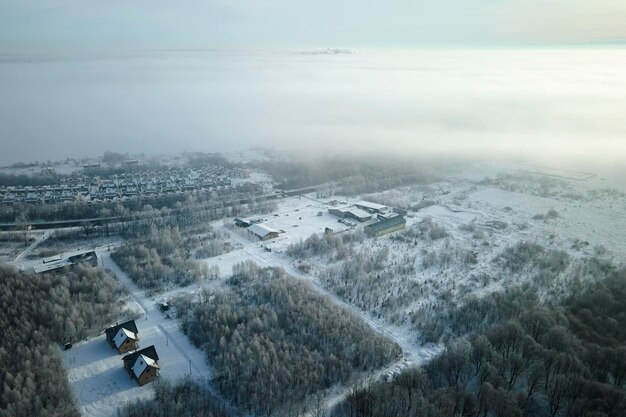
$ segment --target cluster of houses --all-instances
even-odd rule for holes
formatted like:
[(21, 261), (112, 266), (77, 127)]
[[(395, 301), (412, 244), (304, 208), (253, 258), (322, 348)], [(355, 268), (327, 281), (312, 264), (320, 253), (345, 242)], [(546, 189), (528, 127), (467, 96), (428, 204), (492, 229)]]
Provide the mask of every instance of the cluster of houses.
[(245, 191), (249, 188), (257, 190), (262, 186), (249, 181), (238, 181), (249, 178), (249, 172), (239, 167), (231, 168), (215, 166), (200, 169), (182, 168), (173, 168), (156, 171), (137, 172), (115, 175), (110, 178), (103, 179), (98, 176), (74, 175), (63, 177), (58, 185), (36, 186), (16, 186), (0, 187), (0, 202), (4, 204), (14, 204), (18, 203), (37, 204), (47, 203), (52, 204), (76, 201), (94, 202), (139, 199), (164, 195), (203, 191), (209, 192), (234, 190)]
[(106, 339), (110, 346), (120, 354), (126, 354), (122, 359), (124, 368), (128, 373), (131, 379), (134, 379), (141, 386), (155, 380), (158, 376), (160, 367), (158, 363), (159, 359), (156, 349), (153, 345), (139, 350), (139, 342), (138, 329), (134, 320), (131, 320), (126, 322), (109, 327), (105, 331)]
[[(406, 221), (404, 217), (407, 213), (403, 210), (375, 203), (365, 201), (361, 201), (354, 204), (329, 208), (329, 213), (337, 217), (340, 222), (355, 220), (361, 223), (376, 220), (375, 222), (369, 224), (364, 227), (364, 232), (373, 237), (377, 237), (406, 228)], [(338, 204), (335, 200), (334, 205)]]

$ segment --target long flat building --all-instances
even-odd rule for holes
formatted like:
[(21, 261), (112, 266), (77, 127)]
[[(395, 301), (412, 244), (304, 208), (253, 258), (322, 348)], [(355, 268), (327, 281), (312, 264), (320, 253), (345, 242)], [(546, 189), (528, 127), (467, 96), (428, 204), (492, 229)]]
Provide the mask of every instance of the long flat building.
[(379, 221), (379, 222), (368, 225), (364, 227), (364, 232), (373, 237), (377, 237), (400, 230), (404, 229), (406, 226), (406, 221), (404, 217), (400, 216), (396, 216), (391, 218)]

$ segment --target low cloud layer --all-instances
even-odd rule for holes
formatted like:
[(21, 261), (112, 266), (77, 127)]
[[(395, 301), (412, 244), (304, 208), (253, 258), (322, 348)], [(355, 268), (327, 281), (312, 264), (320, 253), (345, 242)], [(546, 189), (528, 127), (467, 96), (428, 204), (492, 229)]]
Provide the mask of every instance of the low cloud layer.
[(3, 140), (0, 165), (22, 160), (58, 159), (67, 156), (96, 155), (106, 151), (158, 153), (187, 150), (226, 151), (258, 145), (341, 152), (441, 153), (483, 155), (516, 155), (544, 160), (578, 159), (623, 163), (626, 158), (626, 78), (626, 57), (621, 50), (478, 50), (433, 50), (359, 51), (358, 55), (331, 54), (311, 55), (276, 52), (244, 52), (177, 51), (103, 55), (5, 55), (0, 58), (0, 118)]

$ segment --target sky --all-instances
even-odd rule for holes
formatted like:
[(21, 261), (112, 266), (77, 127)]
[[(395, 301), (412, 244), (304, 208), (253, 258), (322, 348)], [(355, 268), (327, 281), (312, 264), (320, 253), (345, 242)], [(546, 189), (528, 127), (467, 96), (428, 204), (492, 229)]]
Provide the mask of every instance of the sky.
[(390, 0), (383, 1), (373, 0), (179, 0), (0, 0), (0, 39), (5, 46), (23, 46), (157, 48), (225, 48), (310, 47), (343, 46), (363, 48), (374, 47), (389, 47), (543, 44), (593, 42), (626, 40), (626, 3), (622, 0)]
[[(552, 161), (589, 159), (619, 164), (626, 163), (626, 43), (626, 0), (450, 0), (438, 2), (417, 0), (363, 1), (242, 0), (182, 1), (0, 0), (0, 163), (98, 155), (105, 151), (129, 152), (230, 151), (252, 146), (274, 146), (312, 151), (371, 151), (521, 156)], [(319, 48), (343, 47), (355, 54), (319, 54)]]

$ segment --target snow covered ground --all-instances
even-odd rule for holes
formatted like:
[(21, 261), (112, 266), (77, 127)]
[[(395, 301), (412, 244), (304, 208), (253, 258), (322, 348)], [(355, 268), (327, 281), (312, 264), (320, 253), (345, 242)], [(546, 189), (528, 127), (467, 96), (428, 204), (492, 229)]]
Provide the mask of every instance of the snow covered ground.
[[(63, 357), (68, 373), (68, 378), (83, 417), (112, 417), (116, 415), (117, 408), (135, 400), (151, 398), (154, 393), (150, 384), (140, 387), (135, 381), (131, 380), (122, 365), (122, 356), (109, 346), (103, 334), (76, 344), (72, 349), (63, 352)], [(210, 380), (211, 372), (203, 353), (191, 344), (189, 340), (180, 330), (176, 321), (168, 318), (158, 309), (156, 301), (147, 297), (111, 259), (109, 252), (99, 252), (105, 267), (113, 272), (120, 281), (131, 293), (132, 297), (143, 317), (136, 320), (140, 341), (140, 348), (155, 345), (159, 357), (160, 377), (175, 380), (187, 375)]]
[[(307, 280), (317, 291), (358, 315), (375, 330), (386, 334), (403, 348), (405, 358), (371, 377), (391, 377), (404, 367), (424, 363), (441, 351), (441, 346), (419, 344), (417, 334), (421, 311), (429, 311), (445, 302), (456, 303), (471, 295), (481, 296), (524, 281), (529, 275), (507, 275), (494, 260), (508, 247), (523, 241), (536, 242), (549, 249), (566, 251), (574, 260), (597, 255), (618, 263), (626, 262), (626, 197), (620, 190), (607, 190), (599, 174), (557, 170), (541, 171), (541, 167), (505, 167), (490, 165), (474, 165), (431, 184), (397, 188), (358, 198), (335, 197), (319, 199), (311, 195), (279, 200), (277, 209), (273, 213), (250, 216), (281, 232), (278, 238), (262, 242), (248, 235), (245, 230), (225, 226), (223, 220), (212, 223), (217, 230), (228, 232), (236, 250), (201, 261), (219, 267), (220, 279), (204, 283), (203, 287), (218, 288), (230, 275), (235, 264), (250, 259), (262, 266), (280, 266), (296, 278)], [(365, 287), (362, 291), (373, 292), (367, 301), (350, 294), (339, 297), (322, 277), (335, 265), (322, 258), (306, 259), (311, 265), (310, 274), (297, 270), (297, 262), (286, 254), (287, 247), (316, 233), (322, 235), (327, 227), (335, 233), (362, 228), (364, 224), (344, 225), (328, 212), (332, 200), (339, 200), (341, 206), (363, 199), (402, 208), (418, 207), (407, 216), (407, 230), (417, 230), (427, 218), (445, 231), (445, 237), (434, 239), (409, 235), (405, 240), (396, 239), (402, 232), (375, 239), (367, 238), (356, 249), (368, 256), (387, 247), (389, 251), (388, 266), (394, 267), (410, 259), (416, 268), (408, 275), (393, 275), (376, 290)], [(84, 416), (114, 416), (118, 406), (140, 398), (149, 398), (154, 394), (150, 386), (138, 387), (126, 374), (121, 363), (121, 356), (108, 346), (102, 335), (77, 344), (63, 355), (71, 384)], [(107, 246), (96, 249), (105, 264), (130, 291), (137, 309), (143, 315), (137, 322), (142, 347), (155, 345), (160, 356), (161, 377), (174, 379), (190, 374), (209, 379), (211, 371), (202, 352), (192, 346), (178, 328), (176, 321), (168, 319), (158, 310), (156, 303), (183, 292), (192, 293), (199, 291), (198, 285), (177, 289), (148, 298), (110, 258)], [(453, 263), (436, 263), (432, 266), (423, 266), (434, 254), (454, 252)], [(454, 258), (461, 252), (475, 255), (476, 263), (461, 264)], [(328, 401), (329, 406), (341, 399), (345, 392), (338, 390)], [(486, 177), (498, 179), (487, 183)], [(24, 265), (34, 261), (19, 260)], [(557, 215), (547, 216), (552, 209)]]
[[(277, 238), (263, 243), (233, 232), (233, 238), (245, 246), (221, 260), (220, 271), (226, 276), (234, 263), (249, 258), (263, 265), (281, 266), (294, 276), (309, 279), (330, 297), (358, 312), (375, 327), (389, 333), (417, 363), (428, 359), (437, 348), (420, 346), (417, 340), (416, 327), (425, 316), (444, 303), (458, 303), (472, 295), (481, 296), (533, 279), (532, 270), (517, 275), (508, 273), (495, 261), (505, 249), (521, 242), (535, 242), (549, 250), (565, 251), (573, 260), (599, 256), (619, 264), (626, 262), (626, 195), (622, 190), (609, 189), (602, 177), (593, 173), (525, 166), (508, 167), (478, 164), (466, 168), (430, 184), (398, 188), (357, 198), (335, 197), (317, 200), (312, 195), (281, 200), (275, 213), (258, 216), (269, 226), (284, 232)], [(414, 230), (427, 218), (446, 232), (442, 239), (416, 238), (401, 241), (393, 238), (399, 233), (375, 239), (367, 238), (359, 248), (367, 257), (386, 246), (389, 250), (388, 264), (393, 266), (413, 258), (416, 270), (408, 276), (392, 274), (390, 280), (380, 284), (381, 293), (372, 293), (368, 301), (358, 300), (358, 295), (350, 294), (339, 297), (319, 279), (334, 265), (326, 259), (306, 259), (312, 268), (309, 274), (304, 274), (296, 268), (297, 262), (284, 252), (288, 245), (305, 239), (313, 233), (321, 235), (326, 227), (348, 229), (328, 213), (329, 201), (335, 199), (350, 204), (362, 199), (396, 207), (418, 207), (407, 216), (407, 229)], [(439, 254), (451, 254), (451, 262), (427, 262)], [(466, 256), (475, 256), (475, 262), (463, 263), (457, 260)], [(557, 292), (560, 280), (556, 280), (550, 284)], [(488, 177), (500, 179), (492, 182), (484, 181)], [(263, 247), (271, 248), (272, 252), (265, 251)]]

